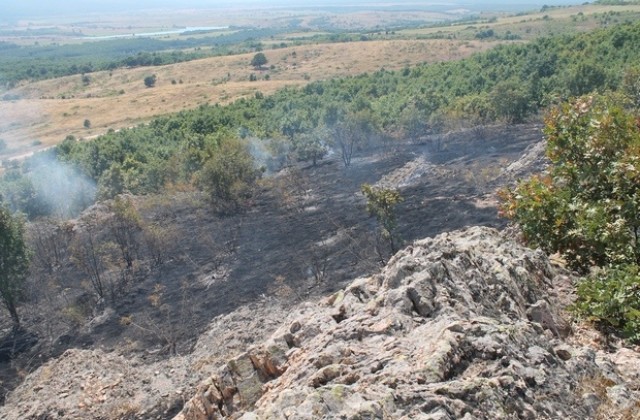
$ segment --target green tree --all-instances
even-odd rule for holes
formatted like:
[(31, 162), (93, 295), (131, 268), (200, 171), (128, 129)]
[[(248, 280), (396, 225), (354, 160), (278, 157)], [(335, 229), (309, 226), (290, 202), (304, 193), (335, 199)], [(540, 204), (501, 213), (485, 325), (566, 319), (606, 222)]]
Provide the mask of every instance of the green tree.
[(256, 54), (255, 54), (251, 61), (251, 65), (258, 70), (268, 63), (268, 60), (264, 53), (260, 52)]
[(20, 328), (20, 320), (17, 310), (17, 306), (23, 294), (23, 288), (29, 265), (29, 253), (24, 238), (24, 222), (19, 218), (12, 215), (6, 207), (0, 206), (0, 296), (11, 317), (15, 329)]
[(212, 151), (211, 156), (205, 163), (197, 178), (197, 182), (209, 196), (216, 210), (223, 212), (234, 211), (242, 207), (243, 202), (247, 200), (252, 194), (252, 188), (260, 173), (255, 167), (254, 160), (246, 145), (236, 138), (223, 139), (220, 145)]
[(156, 75), (154, 74), (155, 75), (150, 75), (145, 77), (144, 79), (144, 83), (146, 87), (150, 88), (155, 86), (157, 79)]
[(361, 190), (367, 200), (367, 210), (370, 215), (375, 216), (381, 227), (382, 236), (389, 242), (392, 253), (397, 252), (400, 240), (397, 236), (397, 224), (395, 207), (404, 200), (397, 190), (386, 188), (377, 188), (367, 184), (362, 184)]
[(402, 130), (405, 137), (412, 141), (419, 142), (421, 137), (425, 135), (428, 129), (428, 117), (426, 112), (422, 110), (414, 103), (412, 103), (404, 109), (400, 115), (399, 122), (400, 127)]
[[(498, 117), (502, 118), (508, 123), (515, 123), (522, 122), (526, 116), (530, 111), (532, 107), (531, 100), (528, 91), (521, 82), (515, 81), (505, 81), (497, 84), (493, 89), (489, 96)], [(484, 112), (490, 112), (489, 110)]]
[(625, 263), (640, 264), (640, 134), (635, 117), (620, 107), (617, 99), (602, 97), (583, 97), (571, 103), (563, 105), (550, 112), (546, 119), (547, 155), (552, 163), (549, 173), (521, 182), (512, 190), (503, 191), (505, 214), (519, 223), (528, 241), (550, 252), (561, 252), (573, 268), (586, 270), (593, 265), (600, 266)]
[(325, 139), (329, 136), (325, 129), (316, 129), (309, 133), (303, 133), (295, 136), (293, 140), (294, 151), (298, 160), (303, 161), (312, 161), (314, 167), (317, 163), (317, 162), (325, 157), (328, 152), (328, 148)]
[(104, 200), (113, 198), (116, 196), (125, 192), (126, 188), (123, 171), (120, 165), (114, 164), (102, 174), (99, 180), (98, 184), (97, 199)]
[(633, 103), (635, 107), (640, 108), (640, 66), (635, 66), (626, 70), (623, 76), (622, 85), (622, 89), (624, 93), (628, 96)]
[(373, 115), (367, 110), (363, 110), (355, 113), (350, 113), (345, 116), (343, 121), (336, 124), (333, 129), (333, 136), (336, 144), (339, 149), (342, 160), (345, 167), (349, 167), (351, 163), (355, 151), (366, 146), (376, 132), (376, 128), (373, 119)]

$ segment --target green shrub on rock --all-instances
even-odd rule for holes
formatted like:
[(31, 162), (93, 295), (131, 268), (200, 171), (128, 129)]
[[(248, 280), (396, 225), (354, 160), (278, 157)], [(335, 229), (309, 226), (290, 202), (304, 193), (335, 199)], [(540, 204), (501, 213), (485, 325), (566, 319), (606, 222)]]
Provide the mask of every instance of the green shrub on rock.
[(640, 117), (620, 105), (625, 100), (608, 96), (588, 96), (560, 106), (550, 112), (546, 119), (547, 154), (552, 164), (547, 173), (518, 183), (515, 188), (502, 191), (502, 212), (521, 226), (526, 241), (551, 253), (559, 252), (571, 267), (584, 273), (595, 268), (600, 268), (581, 282), (577, 289), (578, 299), (573, 309), (578, 314), (609, 330), (614, 328), (636, 342), (640, 339)]
[(639, 269), (637, 265), (627, 265), (619, 267), (612, 267), (593, 274), (580, 282), (577, 289), (578, 299), (571, 309), (579, 316), (593, 321), (602, 328), (607, 329), (612, 328), (621, 332), (632, 341), (640, 342), (640, 284)]

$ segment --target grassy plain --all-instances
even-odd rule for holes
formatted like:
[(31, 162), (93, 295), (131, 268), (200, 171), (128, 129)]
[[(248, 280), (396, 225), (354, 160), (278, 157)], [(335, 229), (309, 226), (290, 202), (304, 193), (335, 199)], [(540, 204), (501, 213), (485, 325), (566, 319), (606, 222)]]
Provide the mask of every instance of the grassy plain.
[(525, 40), (530, 40), (542, 36), (548, 36), (585, 31), (640, 18), (640, 4), (619, 6), (585, 4), (576, 6), (552, 8), (524, 14), (498, 17), (494, 14), (487, 14), (475, 22), (461, 22), (448, 26), (437, 26), (399, 31), (399, 35), (414, 37), (426, 36), (451, 37), (458, 39), (473, 39), (479, 30), (492, 29), (499, 36), (504, 36), (508, 32)]

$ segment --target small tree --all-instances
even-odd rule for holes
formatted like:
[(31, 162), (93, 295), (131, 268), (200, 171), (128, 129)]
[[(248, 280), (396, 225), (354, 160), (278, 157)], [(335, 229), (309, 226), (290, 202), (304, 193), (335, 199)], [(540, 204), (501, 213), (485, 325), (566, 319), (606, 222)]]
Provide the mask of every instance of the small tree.
[(624, 111), (617, 103), (618, 99), (583, 97), (570, 104), (563, 105), (552, 111), (546, 118), (547, 155), (553, 164), (548, 173), (519, 183), (515, 189), (502, 191), (505, 202), (501, 208), (505, 215), (519, 222), (528, 241), (551, 253), (560, 252), (574, 268), (586, 271), (592, 266), (627, 263), (640, 264), (640, 131), (635, 117)]
[(504, 214), (518, 222), (528, 242), (550, 253), (558, 252), (563, 255), (571, 267), (586, 272), (596, 267), (602, 268), (579, 284), (574, 311), (608, 330), (612, 328), (621, 332), (633, 341), (640, 341), (640, 148), (639, 119), (619, 106), (620, 98), (584, 97), (555, 109), (546, 118), (547, 155), (553, 164), (548, 173), (519, 183), (515, 188), (502, 191)]
[(318, 161), (324, 158), (328, 154), (328, 149), (324, 138), (329, 137), (321, 130), (314, 130), (313, 132), (300, 134), (294, 138), (294, 149), (297, 159), (301, 161), (312, 161), (314, 167), (316, 166)]
[(91, 123), (89, 119), (85, 119), (83, 123), (84, 128), (89, 129), (91, 127)]
[(19, 218), (11, 215), (8, 209), (0, 205), (0, 296), (11, 317), (15, 329), (19, 329), (20, 325), (20, 321), (17, 310), (17, 305), (23, 294), (23, 289), (29, 265), (29, 255), (24, 238), (24, 222)]
[(356, 150), (365, 147), (376, 131), (370, 111), (363, 110), (355, 113), (350, 113), (345, 116), (343, 121), (337, 123), (333, 129), (333, 135), (336, 145), (339, 149), (340, 155), (345, 167), (349, 167), (351, 163), (354, 154)]
[(141, 229), (141, 218), (137, 210), (130, 199), (117, 196), (109, 206), (113, 213), (108, 223), (109, 230), (119, 250), (123, 260), (126, 264), (127, 269), (131, 269), (133, 265), (134, 260), (138, 253), (139, 246), (137, 237), (138, 233)]
[(85, 231), (76, 236), (71, 249), (73, 263), (87, 275), (90, 281), (92, 287), (98, 298), (105, 298), (108, 290), (108, 284), (104, 272), (106, 268), (104, 252), (98, 241), (96, 230), (99, 222), (96, 220), (90, 220)]
[(256, 54), (255, 55), (251, 61), (251, 65), (258, 70), (262, 69), (262, 67), (268, 63), (268, 60), (264, 53), (260, 52)]
[(144, 83), (146, 87), (151, 88), (155, 86), (157, 79), (156, 75), (154, 74), (155, 75), (146, 76), (144, 79)]
[(241, 206), (242, 202), (251, 196), (252, 188), (260, 173), (255, 167), (254, 160), (246, 145), (236, 138), (222, 140), (221, 144), (211, 152), (211, 156), (205, 163), (198, 175), (198, 184), (206, 191), (217, 210), (223, 212), (238, 210)]
[(395, 207), (404, 200), (397, 190), (386, 188), (377, 188), (365, 183), (361, 187), (361, 191), (367, 199), (367, 210), (369, 214), (375, 216), (378, 222), (381, 226), (381, 231), (382, 237), (388, 241), (392, 253), (397, 252), (400, 240), (397, 235), (397, 225)]

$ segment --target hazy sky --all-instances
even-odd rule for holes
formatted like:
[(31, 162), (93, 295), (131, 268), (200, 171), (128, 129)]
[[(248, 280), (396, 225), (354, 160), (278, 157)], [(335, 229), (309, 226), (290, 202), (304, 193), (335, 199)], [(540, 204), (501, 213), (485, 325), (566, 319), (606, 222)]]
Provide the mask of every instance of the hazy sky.
[(344, 1), (334, 0), (305, 1), (299, 0), (138, 0), (0, 0), (0, 18), (20, 18), (40, 16), (69, 15), (92, 13), (117, 12), (157, 8), (167, 8), (178, 9), (208, 7), (225, 7), (288, 6), (317, 7), (325, 5), (341, 6), (373, 4), (411, 4), (425, 6), (432, 4), (449, 4), (453, 7), (463, 7), (476, 10), (483, 9), (485, 5), (491, 4), (490, 8), (494, 9), (498, 6), (504, 5), (505, 9), (512, 9), (516, 5), (520, 5), (524, 8), (529, 7), (538, 7), (544, 4), (552, 5), (567, 4), (580, 4), (579, 0), (511, 0), (507, 1), (489, 0), (484, 1), (462, 0), (433, 0), (429, 1), (409, 0), (383, 1), (361, 0), (348, 0)]

